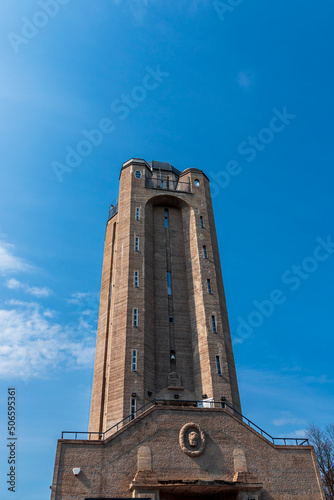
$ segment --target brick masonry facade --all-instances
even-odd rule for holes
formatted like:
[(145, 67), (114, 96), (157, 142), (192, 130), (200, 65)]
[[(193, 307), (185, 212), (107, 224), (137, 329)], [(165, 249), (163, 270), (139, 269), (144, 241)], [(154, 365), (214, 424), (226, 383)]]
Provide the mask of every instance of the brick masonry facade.
[[(222, 277), (215, 225), (208, 178), (198, 169), (187, 169), (178, 177), (171, 171), (162, 189), (160, 179), (161, 171), (153, 170), (143, 159), (126, 162), (121, 170), (118, 208), (118, 213), (108, 221), (106, 232), (95, 368), (92, 398), (90, 431), (104, 431), (129, 414), (132, 394), (136, 394), (135, 401), (137, 409), (153, 398), (171, 399), (176, 394), (183, 399), (202, 400), (202, 395), (219, 400), (222, 396), (237, 410), (241, 411)], [(172, 294), (167, 294), (167, 272), (171, 275)], [(136, 371), (132, 370), (132, 351), (136, 351)], [(137, 312), (139, 325), (133, 326), (134, 308)], [(165, 213), (168, 209), (168, 227), (165, 227)], [(217, 370), (217, 355), (221, 366), (221, 375)], [(178, 383), (174, 384), (176, 375), (169, 380), (170, 374), (177, 374)], [(138, 277), (138, 287), (135, 286), (135, 271)], [(150, 180), (154, 187), (145, 187)], [(140, 172), (141, 177), (137, 178), (134, 172)], [(214, 333), (212, 316), (216, 324)], [(182, 190), (175, 190), (176, 185)]]
[[(158, 405), (150, 409), (104, 441), (58, 441), (55, 472), (51, 500), (63, 500), (93, 498), (134, 497), (148, 497), (157, 500), (180, 498), (176, 495), (192, 497), (199, 495), (207, 498), (247, 500), (305, 500), (324, 499), (322, 492), (313, 448), (309, 446), (275, 446), (224, 409), (168, 407)], [(204, 450), (197, 458), (186, 454), (180, 444), (180, 431), (187, 423), (198, 424), (204, 434), (205, 444)], [(76, 477), (71, 470), (75, 467), (80, 468), (80, 474)]]
[[(121, 171), (118, 207), (113, 212), (106, 229), (98, 328), (89, 432), (86, 440), (59, 439), (50, 500), (126, 498), (130, 497), (173, 500), (182, 496), (221, 500), (319, 500), (324, 498), (313, 448), (307, 445), (285, 446), (275, 445), (243, 422), (224, 292), (216, 231), (208, 179), (202, 171), (190, 168), (180, 173), (168, 164), (132, 159), (125, 163)], [(211, 398), (216, 402), (203, 407), (193, 402)], [(72, 469), (81, 469), (75, 476)]]

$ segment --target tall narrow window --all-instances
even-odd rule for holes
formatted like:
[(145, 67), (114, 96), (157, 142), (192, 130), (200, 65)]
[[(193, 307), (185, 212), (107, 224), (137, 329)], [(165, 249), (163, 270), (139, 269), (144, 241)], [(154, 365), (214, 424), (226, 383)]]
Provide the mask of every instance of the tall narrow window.
[(211, 284), (210, 279), (207, 279), (207, 281), (208, 293), (210, 294), (212, 293), (211, 288)]
[(204, 225), (203, 218), (204, 217), (200, 216), (200, 225), (203, 229)]
[(139, 251), (139, 237), (136, 236), (135, 239), (135, 251)]
[(165, 224), (165, 228), (168, 228), (169, 222), (169, 213), (168, 209), (165, 209), (164, 212), (164, 218)]
[(139, 275), (138, 271), (135, 271), (134, 274), (134, 285), (135, 287), (139, 287)]
[(205, 244), (203, 247), (203, 254), (205, 259), (207, 259), (207, 252)]
[(130, 418), (132, 421), (135, 417), (136, 407), (136, 400), (135, 398), (131, 398), (130, 403), (130, 413), (131, 413)]
[(221, 371), (220, 358), (219, 356), (216, 356), (216, 360), (217, 370), (218, 375), (222, 375)]
[(140, 209), (138, 206), (136, 209), (136, 220), (140, 220)]
[(212, 324), (212, 330), (215, 334), (216, 330), (216, 325), (215, 316), (213, 315), (211, 316)]
[(137, 350), (132, 350), (132, 371), (137, 371)]
[(172, 295), (172, 288), (171, 277), (171, 273), (169, 272), (167, 272), (167, 287), (168, 295)]
[(139, 309), (135, 308), (133, 310), (133, 326), (136, 327), (138, 326), (138, 310)]

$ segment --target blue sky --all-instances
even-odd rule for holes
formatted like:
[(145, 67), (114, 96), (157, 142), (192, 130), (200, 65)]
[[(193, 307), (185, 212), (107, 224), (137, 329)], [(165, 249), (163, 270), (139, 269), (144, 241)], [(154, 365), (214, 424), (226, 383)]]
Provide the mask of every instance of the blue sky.
[[(18, 478), (16, 500), (43, 500), (49, 498), (57, 440), (62, 430), (86, 430), (88, 424), (104, 235), (108, 206), (117, 196), (119, 173), (122, 163), (132, 157), (168, 161), (181, 170), (190, 167), (200, 168), (211, 178), (215, 215), (243, 409), (243, 413), (274, 436), (301, 436), (310, 421), (322, 426), (333, 420), (333, 280), (334, 276), (333, 183), (333, 4), (284, 0), (280, 2), (192, 0), (106, 0), (2, 1), (0, 9), (1, 55), (0, 101), (1, 105), (0, 266), (0, 416), (1, 435), (5, 437), (7, 386), (17, 387), (18, 448)], [(4, 481), (8, 466), (5, 442), (2, 437), (0, 449), (0, 498), (11, 498)], [(88, 134), (97, 145), (84, 146)], [(104, 132), (90, 133), (101, 126)], [(82, 156), (72, 157), (78, 148)]]

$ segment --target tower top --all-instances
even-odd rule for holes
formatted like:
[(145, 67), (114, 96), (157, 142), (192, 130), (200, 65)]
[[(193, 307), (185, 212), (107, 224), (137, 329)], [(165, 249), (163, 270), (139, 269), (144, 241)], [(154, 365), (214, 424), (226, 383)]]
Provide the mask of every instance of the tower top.
[(197, 172), (203, 174), (209, 183), (210, 181), (206, 174), (200, 169), (193, 167), (189, 167), (182, 171), (178, 169), (168, 162), (165, 162), (154, 160), (148, 162), (141, 158), (132, 158), (127, 161), (123, 163), (121, 171), (131, 165), (145, 166), (151, 173), (158, 172), (163, 172), (166, 176), (169, 173), (175, 174), (178, 177), (188, 172)]

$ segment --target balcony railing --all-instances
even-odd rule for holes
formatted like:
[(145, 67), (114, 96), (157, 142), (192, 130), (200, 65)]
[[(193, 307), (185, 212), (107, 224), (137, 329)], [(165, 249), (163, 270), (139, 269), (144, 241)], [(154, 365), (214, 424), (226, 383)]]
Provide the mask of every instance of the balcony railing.
[(145, 187), (147, 188), (163, 190), (180, 192), (189, 193), (191, 192), (191, 188), (190, 183), (171, 180), (162, 179), (154, 178), (145, 178)]
[(109, 213), (108, 220), (109, 220), (113, 217), (118, 213), (118, 199), (115, 199), (111, 205), (110, 205), (109, 209)]
[(227, 403), (225, 402), (210, 400), (191, 401), (174, 399), (170, 400), (155, 399), (150, 401), (102, 433), (98, 432), (72, 431), (63, 431), (61, 439), (89, 439), (104, 440), (112, 434), (116, 432), (142, 414), (147, 410), (154, 406), (180, 407), (188, 409), (193, 408), (217, 408), (226, 410), (229, 409), (228, 411), (232, 410), (233, 414), (239, 418), (252, 429), (271, 442), (275, 445), (292, 445), (296, 446), (309, 445), (308, 439), (304, 438), (295, 438), (273, 437)]

